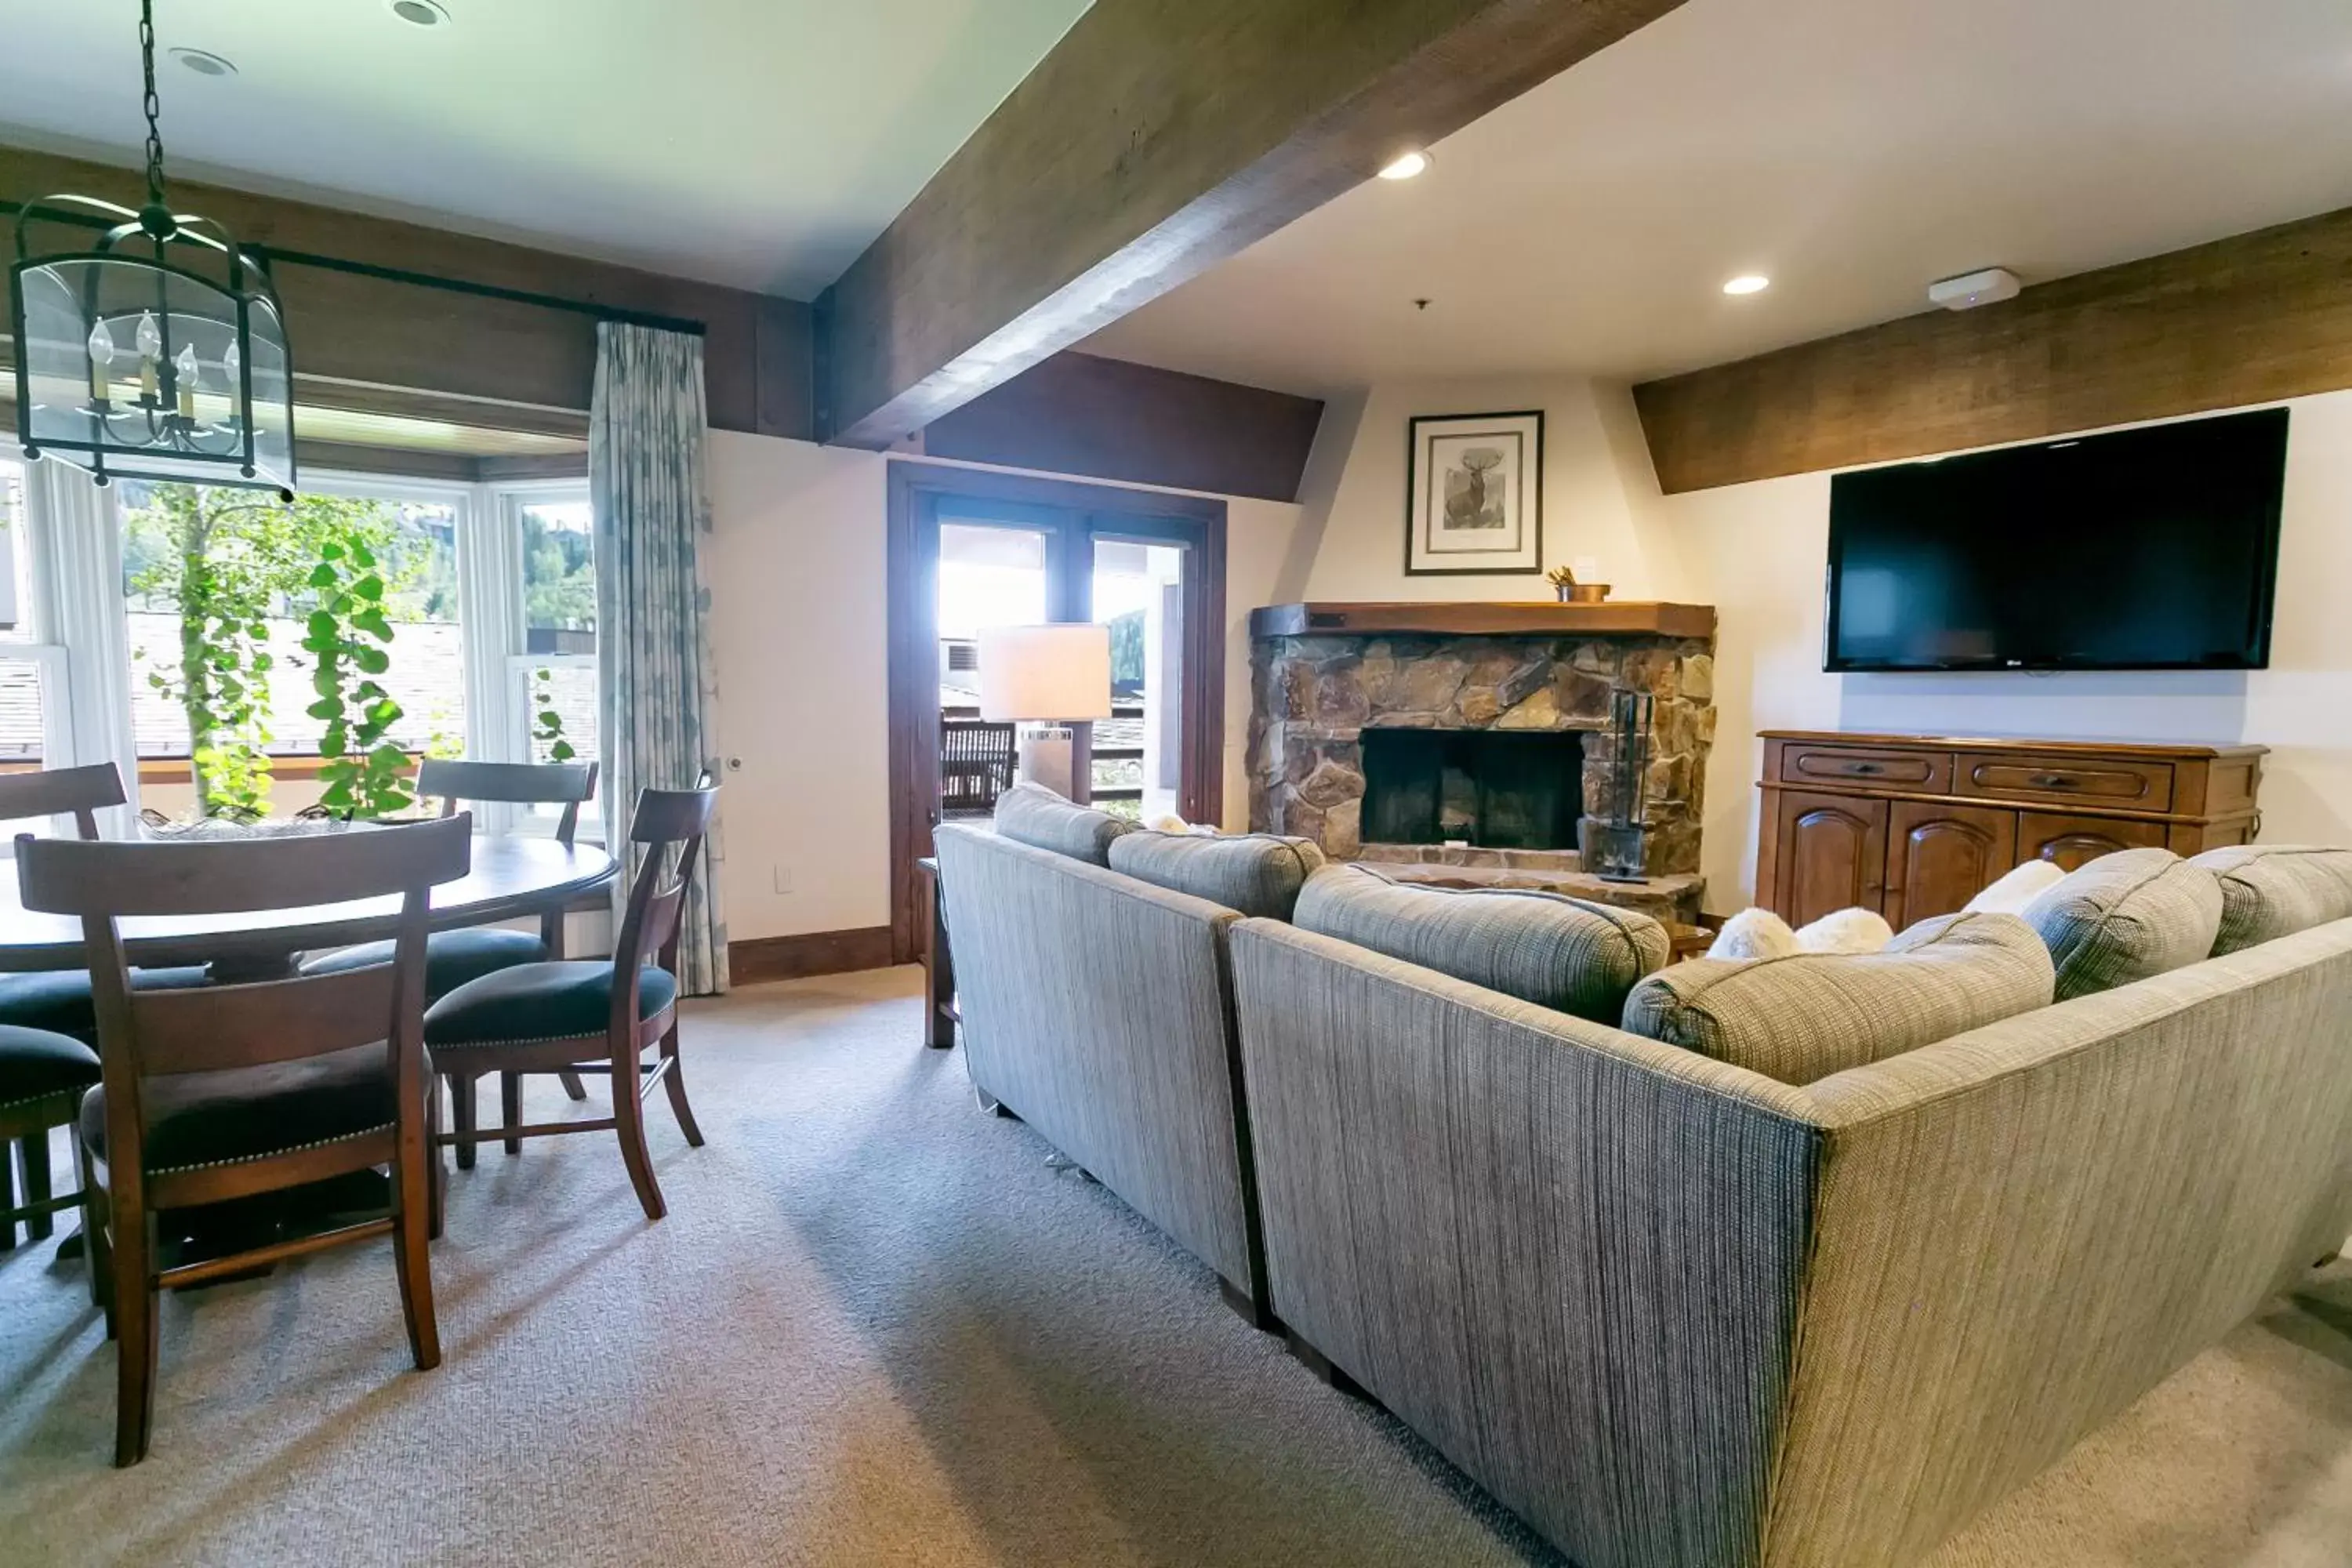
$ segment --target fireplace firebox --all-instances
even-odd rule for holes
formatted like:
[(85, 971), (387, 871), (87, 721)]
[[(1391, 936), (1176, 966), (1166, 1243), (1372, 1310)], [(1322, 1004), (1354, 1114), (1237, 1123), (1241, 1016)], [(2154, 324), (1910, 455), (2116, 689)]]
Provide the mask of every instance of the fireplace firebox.
[(1362, 837), (1366, 842), (1401, 844), (1461, 843), (1488, 848), (1573, 850), (1578, 845), (1578, 823), (1583, 809), (1583, 734), (1574, 731), (1538, 732), (1369, 727), (1361, 732), (1363, 775)]

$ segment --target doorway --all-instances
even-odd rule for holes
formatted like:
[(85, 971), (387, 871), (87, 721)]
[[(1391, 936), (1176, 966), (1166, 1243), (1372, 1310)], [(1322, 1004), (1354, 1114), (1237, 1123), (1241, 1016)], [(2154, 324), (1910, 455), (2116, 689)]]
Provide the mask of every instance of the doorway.
[(1223, 805), (1224, 501), (918, 463), (890, 464), (888, 554), (892, 921), (894, 961), (911, 962), (928, 937), (928, 919), (919, 919), (915, 861), (931, 852), (931, 827), (941, 819), (986, 817), (1013, 775), (1013, 729), (981, 719), (977, 637), (989, 626), (1093, 621), (1109, 628), (1112, 659), (1111, 718), (1075, 727), (1076, 799), (1143, 822), (1171, 813), (1192, 822), (1219, 822)]

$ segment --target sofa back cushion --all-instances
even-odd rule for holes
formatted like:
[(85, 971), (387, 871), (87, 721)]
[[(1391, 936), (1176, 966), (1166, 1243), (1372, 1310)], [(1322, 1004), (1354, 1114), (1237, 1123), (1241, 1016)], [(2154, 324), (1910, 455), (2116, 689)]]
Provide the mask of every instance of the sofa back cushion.
[(1077, 805), (1039, 784), (1024, 782), (1000, 794), (994, 815), (994, 828), (1002, 837), (1098, 866), (1108, 866), (1108, 847), (1114, 839), (1132, 830), (1132, 825), (1109, 814)]
[(2352, 918), (2352, 849), (2284, 845), (2232, 847), (2208, 851), (2190, 858), (2189, 864), (2211, 871), (2220, 881), (2223, 912), (2211, 953), (2218, 957), (2339, 919)]
[(1672, 945), (1664, 927), (1646, 914), (1538, 890), (1451, 889), (1402, 882), (1363, 865), (1326, 867), (1310, 877), (1297, 902), (1293, 921), (1300, 927), (1565, 1014), (1605, 1023), (1615, 1020), (1632, 986), (1667, 962)]
[(1964, 912), (1919, 922), (1879, 953), (1801, 953), (1757, 961), (1692, 960), (1647, 978), (1628, 998), (1622, 1021), (1627, 1031), (1699, 1052), (1794, 1086), (1892, 1057), (2051, 1003), (2055, 980), (2051, 955), (2035, 931), (2016, 915)]
[(1288, 921), (1307, 877), (1325, 863), (1319, 848), (1311, 840), (1263, 834), (1220, 837), (1139, 830), (1121, 835), (1109, 842), (1108, 862), (1112, 870), (1173, 890), (1188, 893), (1250, 916)]
[(2040, 933), (2056, 966), (2056, 998), (2062, 1000), (2098, 993), (2196, 963), (2212, 952), (2224, 905), (2219, 882), (2212, 870), (2186, 862), (2168, 849), (2151, 847), (2116, 852), (2087, 863), (2032, 900), (2022, 911), (2022, 918)]

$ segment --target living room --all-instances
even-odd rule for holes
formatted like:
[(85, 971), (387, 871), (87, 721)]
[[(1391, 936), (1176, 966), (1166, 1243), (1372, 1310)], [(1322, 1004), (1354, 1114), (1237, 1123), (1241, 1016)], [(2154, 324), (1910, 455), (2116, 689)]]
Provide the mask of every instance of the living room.
[[(1009, 0), (656, 10), (546, 0), (35, 0), (0, 65), (0, 201), (26, 266), (0, 367), (0, 783), (111, 770), (79, 820), (109, 845), (425, 830), (451, 764), (567, 773), (569, 794), (478, 795), (467, 879), (562, 865), (436, 925), (114, 910), (121, 986), (35, 854), (0, 873), (0, 1031), (68, 1036), (87, 1075), (17, 1096), (2, 1037), (0, 1523), (33, 1562), (521, 1561), (2339, 1564), (2352, 1553), (2352, 163), (2341, 151), (2352, 20), (2323, 0), (1938, 7), (1841, 0), (1326, 5)], [(415, 939), (418, 1142), (326, 1181), (166, 1203), (106, 1164), (153, 973), (236, 1005)], [(439, 977), (450, 935), (636, 987), (644, 1013), (531, 994), (485, 1039), (450, 1033), (484, 975)], [(246, 307), (218, 330), (176, 293), (106, 307), (91, 257), (146, 253), (162, 209), (175, 261)], [(673, 885), (625, 831), (691, 809)], [(152, 431), (243, 429), (242, 474)], [(71, 840), (77, 810), (31, 794), (21, 827)]]

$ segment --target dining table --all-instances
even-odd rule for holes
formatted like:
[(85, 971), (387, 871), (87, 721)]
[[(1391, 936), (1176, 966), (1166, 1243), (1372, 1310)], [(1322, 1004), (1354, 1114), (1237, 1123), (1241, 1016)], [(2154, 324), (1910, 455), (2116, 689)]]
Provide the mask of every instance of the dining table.
[[(128, 961), (137, 968), (212, 963), (217, 979), (263, 979), (285, 974), (297, 953), (390, 939), (396, 935), (402, 900), (390, 896), (296, 908), (200, 915), (124, 917), (118, 922)], [(609, 886), (618, 874), (614, 858), (600, 847), (530, 836), (476, 835), (467, 875), (431, 889), (430, 915), (433, 930), (457, 929), (541, 915)], [(77, 917), (26, 910), (15, 876), (0, 874), (0, 972), (86, 968), (81, 924)]]

